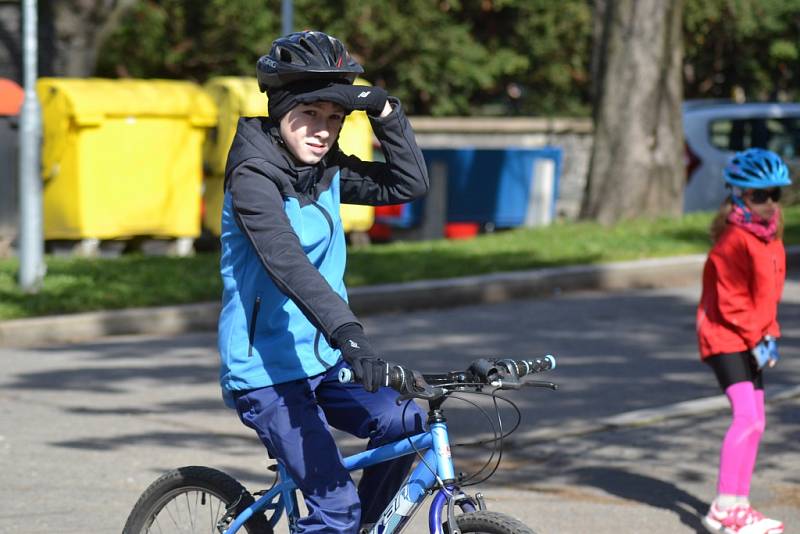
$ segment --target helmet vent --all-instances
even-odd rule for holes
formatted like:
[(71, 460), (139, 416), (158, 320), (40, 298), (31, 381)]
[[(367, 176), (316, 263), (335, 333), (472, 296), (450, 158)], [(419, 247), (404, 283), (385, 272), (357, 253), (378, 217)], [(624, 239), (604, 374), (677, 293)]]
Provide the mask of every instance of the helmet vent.
[(293, 59), (293, 55), (292, 55), (291, 51), (287, 50), (288, 49), (281, 48), (278, 52), (279, 57), (280, 61), (291, 63)]
[(300, 41), (299, 39), (299, 44), (308, 52), (313, 54), (314, 53), (314, 49), (307, 39), (301, 39)]

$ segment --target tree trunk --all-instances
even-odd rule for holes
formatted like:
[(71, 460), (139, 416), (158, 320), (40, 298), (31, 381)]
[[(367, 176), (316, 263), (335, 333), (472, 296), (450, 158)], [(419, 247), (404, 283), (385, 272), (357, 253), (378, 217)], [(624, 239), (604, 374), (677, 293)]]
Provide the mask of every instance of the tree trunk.
[(53, 50), (52, 69), (54, 74), (69, 77), (86, 77), (94, 74), (98, 51), (104, 39), (116, 26), (125, 10), (134, 4), (136, 0), (40, 0), (41, 8), (51, 11), (53, 27), (50, 46)]
[(685, 175), (683, 160), (682, 103), (682, 24), (683, 0), (595, 0), (595, 52), (592, 63), (595, 84), (594, 101), (594, 138), (588, 179), (580, 216), (608, 224), (621, 220), (644, 216), (680, 215)]

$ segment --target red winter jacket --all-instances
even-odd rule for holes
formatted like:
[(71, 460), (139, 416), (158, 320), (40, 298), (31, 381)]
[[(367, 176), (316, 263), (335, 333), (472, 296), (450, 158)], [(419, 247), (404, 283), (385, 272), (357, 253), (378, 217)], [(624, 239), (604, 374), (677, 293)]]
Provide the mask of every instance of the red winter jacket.
[(779, 337), (780, 331), (777, 319), (777, 309), (784, 286), (786, 266), (785, 252), (783, 242), (777, 239), (767, 243), (741, 227), (729, 224), (710, 252), (704, 268), (702, 296), (697, 311), (697, 331), (700, 353), (702, 358), (721, 353), (733, 353), (751, 349), (767, 334)]

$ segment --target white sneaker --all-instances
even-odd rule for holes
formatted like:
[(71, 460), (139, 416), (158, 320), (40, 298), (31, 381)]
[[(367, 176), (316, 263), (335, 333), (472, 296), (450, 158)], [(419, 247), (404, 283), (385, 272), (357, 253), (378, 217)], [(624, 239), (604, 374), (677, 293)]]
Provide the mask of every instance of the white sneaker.
[(779, 521), (768, 518), (750, 506), (742, 505), (736, 506), (727, 510), (722, 510), (717, 507), (716, 503), (712, 503), (708, 513), (702, 520), (702, 524), (712, 533), (721, 534), (781, 534), (785, 531), (783, 524)]

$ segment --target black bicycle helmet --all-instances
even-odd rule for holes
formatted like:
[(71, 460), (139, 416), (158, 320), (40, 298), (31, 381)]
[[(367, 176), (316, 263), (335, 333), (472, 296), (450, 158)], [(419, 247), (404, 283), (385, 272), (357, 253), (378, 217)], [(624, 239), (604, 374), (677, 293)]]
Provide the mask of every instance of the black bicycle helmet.
[(353, 59), (339, 40), (322, 32), (316, 31), (304, 31), (290, 34), (275, 40), (269, 53), (261, 57), (257, 63), (257, 77), (260, 89), (263, 93), (269, 88), (279, 88), (296, 81), (318, 79), (342, 80), (343, 82), (352, 84), (357, 75), (363, 72), (363, 68)]

